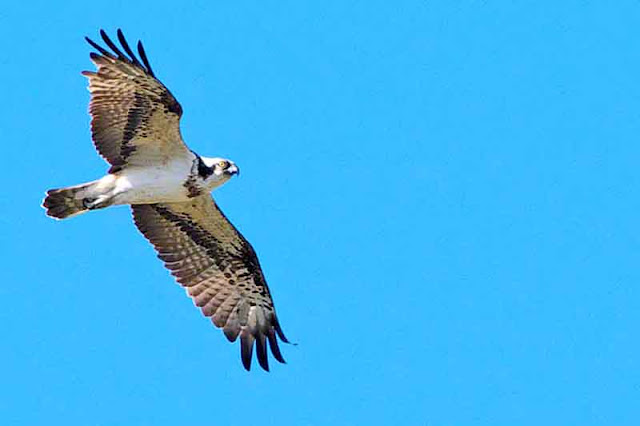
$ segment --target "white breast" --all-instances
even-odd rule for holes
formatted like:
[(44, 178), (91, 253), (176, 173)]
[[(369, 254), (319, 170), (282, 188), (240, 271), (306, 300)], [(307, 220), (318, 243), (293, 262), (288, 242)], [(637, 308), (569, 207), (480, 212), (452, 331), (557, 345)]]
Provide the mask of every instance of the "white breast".
[(116, 174), (114, 196), (115, 204), (145, 204), (161, 202), (175, 202), (186, 201), (188, 192), (184, 184), (191, 173), (193, 162), (188, 159), (177, 159), (163, 167), (153, 166), (140, 167), (132, 166), (128, 167)]

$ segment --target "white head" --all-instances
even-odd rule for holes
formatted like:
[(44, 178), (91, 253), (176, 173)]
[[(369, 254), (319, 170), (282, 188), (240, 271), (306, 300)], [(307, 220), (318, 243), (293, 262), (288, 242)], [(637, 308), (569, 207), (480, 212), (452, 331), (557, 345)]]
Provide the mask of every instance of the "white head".
[(199, 157), (203, 160), (198, 166), (198, 174), (204, 181), (205, 185), (212, 189), (222, 185), (233, 176), (239, 173), (239, 169), (233, 161), (227, 159), (216, 157), (211, 158), (205, 157)]

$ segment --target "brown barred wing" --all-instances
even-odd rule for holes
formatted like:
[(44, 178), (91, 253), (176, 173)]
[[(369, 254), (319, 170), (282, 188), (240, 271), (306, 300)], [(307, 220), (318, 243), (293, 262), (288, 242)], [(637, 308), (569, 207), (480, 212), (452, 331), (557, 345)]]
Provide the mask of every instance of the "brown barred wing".
[(205, 316), (210, 317), (215, 326), (222, 328), (226, 337), (232, 342), (240, 337), (242, 363), (246, 369), (250, 369), (254, 342), (259, 364), (268, 371), (267, 346), (277, 361), (284, 363), (277, 339), (288, 342), (280, 327), (270, 293), (254, 250), (246, 239), (240, 234), (219, 209), (208, 193), (183, 203), (164, 203), (132, 206), (135, 224), (156, 249), (159, 257), (200, 308)]
[(97, 67), (97, 72), (87, 71), (82, 72), (89, 80), (89, 90), (91, 94), (90, 108), (92, 137), (97, 150), (112, 166), (112, 171), (116, 171), (129, 164), (140, 165), (158, 164), (181, 155), (189, 156), (189, 151), (181, 137), (179, 125), (182, 109), (179, 103), (165, 86), (155, 77), (141, 43), (137, 46), (140, 59), (136, 57), (120, 30), (117, 31), (118, 40), (125, 53), (101, 30), (100, 34), (109, 50), (87, 38), (88, 41), (99, 53), (91, 52), (90, 57)]

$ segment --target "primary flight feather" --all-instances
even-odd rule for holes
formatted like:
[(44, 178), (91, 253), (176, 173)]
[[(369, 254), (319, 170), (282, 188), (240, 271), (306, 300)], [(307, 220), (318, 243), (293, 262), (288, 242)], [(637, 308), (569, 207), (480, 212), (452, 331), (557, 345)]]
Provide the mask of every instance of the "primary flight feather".
[(235, 163), (227, 159), (202, 157), (190, 150), (182, 139), (179, 126), (182, 108), (170, 91), (155, 77), (142, 44), (138, 42), (136, 56), (121, 32), (116, 32), (121, 49), (101, 29), (100, 34), (107, 48), (87, 38), (88, 43), (97, 50), (89, 55), (97, 68), (97, 72), (83, 71), (89, 82), (92, 138), (97, 151), (111, 166), (107, 174), (99, 180), (66, 188), (49, 190), (43, 204), (49, 216), (62, 219), (114, 205), (131, 204), (135, 225), (157, 250), (158, 256), (201, 309), (232, 343), (240, 336), (241, 357), (244, 367), (249, 371), (254, 345), (259, 365), (268, 371), (268, 347), (276, 360), (284, 363), (277, 341), (288, 342), (280, 327), (271, 296), (255, 252), (250, 244), (229, 221), (209, 193), (240, 172)]

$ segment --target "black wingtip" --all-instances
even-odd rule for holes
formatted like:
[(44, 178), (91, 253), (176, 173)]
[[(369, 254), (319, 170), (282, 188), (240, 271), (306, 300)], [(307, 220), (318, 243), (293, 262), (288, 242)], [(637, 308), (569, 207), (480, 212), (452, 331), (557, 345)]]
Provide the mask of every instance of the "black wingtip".
[(244, 368), (248, 371), (250, 371), (251, 367), (252, 356), (254, 339), (252, 335), (245, 335), (241, 337), (241, 357)]
[(275, 332), (271, 329), (267, 336), (268, 338), (269, 345), (272, 354), (277, 361), (281, 363), (286, 364), (286, 362), (282, 355), (280, 350), (278, 344)]
[(132, 51), (121, 29), (119, 27), (117, 30), (117, 36), (120, 43), (129, 57), (130, 60), (134, 65), (142, 67), (142, 66), (139, 61), (135, 55)]
[(139, 55), (143, 62), (149, 75), (153, 77), (155, 77), (154, 73), (151, 67), (149, 62), (145, 51), (141, 41), (138, 41), (137, 46), (138, 51)]
[(103, 29), (100, 29), (100, 34), (103, 40), (113, 52), (117, 55), (118, 59), (120, 59), (131, 62), (129, 60), (122, 52), (112, 40), (111, 40)]
[(274, 316), (274, 326), (275, 330), (278, 335), (279, 338), (285, 343), (290, 343), (289, 341), (284, 334), (282, 330), (278, 320), (277, 317)]
[(245, 369), (245, 370), (249, 372), (251, 369), (251, 359), (245, 360), (245, 358), (242, 359), (243, 366)]
[[(98, 44), (88, 37), (86, 35), (85, 39), (88, 43), (102, 55), (112, 59), (116, 58), (109, 52)], [(92, 59), (96, 59), (94, 55), (98, 55), (96, 53), (92, 52), (91, 51), (90, 55)]]
[[(126, 39), (122, 30), (119, 27), (116, 31), (117, 39), (126, 53), (126, 56), (120, 49), (110, 38), (104, 29), (99, 30), (100, 37), (112, 52), (111, 52), (98, 44), (87, 36), (85, 36), (85, 40), (102, 55), (111, 59), (116, 59), (125, 61), (134, 65), (142, 69), (150, 76), (155, 78), (155, 75), (152, 69), (141, 41), (138, 41), (137, 47), (140, 60), (131, 48)], [(95, 59), (98, 57), (94, 52), (90, 58)]]
[(256, 353), (258, 361), (260, 365), (265, 371), (269, 372), (268, 357), (266, 343), (266, 339), (264, 335), (260, 333), (256, 339)]

